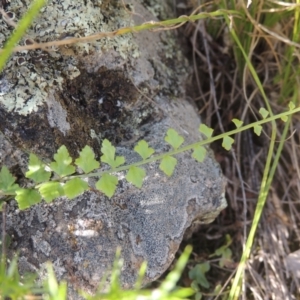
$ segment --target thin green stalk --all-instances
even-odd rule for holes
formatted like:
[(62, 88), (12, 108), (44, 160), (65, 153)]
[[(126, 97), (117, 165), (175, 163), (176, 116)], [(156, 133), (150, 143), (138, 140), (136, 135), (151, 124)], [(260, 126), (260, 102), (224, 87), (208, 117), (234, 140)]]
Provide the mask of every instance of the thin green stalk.
[[(240, 15), (239, 11), (231, 10), (220, 9), (212, 12), (204, 12), (197, 14), (189, 16), (181, 16), (177, 18), (173, 19), (169, 19), (164, 21), (156, 22), (147, 22), (137, 26), (129, 27), (131, 33), (132, 32), (146, 30), (155, 29), (158, 27), (168, 27), (187, 22), (193, 22), (197, 20), (209, 18), (218, 17), (226, 15)], [(126, 33), (129, 32), (127, 29)]]
[(26, 31), (32, 23), (33, 19), (36, 17), (39, 12), (39, 11), (43, 6), (45, 4), (46, 0), (35, 0), (31, 5), (27, 12), (19, 22), (17, 27), (10, 37), (8, 41), (6, 43), (2, 52), (0, 56), (0, 72), (4, 67), (6, 62), (9, 58), (11, 54), (13, 51), (14, 46), (21, 40), (24, 35)]
[(233, 285), (235, 289), (232, 288), (230, 292), (229, 299), (237, 299), (239, 295), (242, 274), (246, 265), (246, 262), (250, 255), (251, 249), (254, 241), (255, 235), (262, 213), (268, 194), (280, 157), (282, 151), (289, 127), (291, 119), (290, 116), (287, 122), (286, 122), (282, 136), (271, 168), (268, 175), (265, 171), (264, 174), (258, 200), (253, 219), (253, 222), (248, 236), (245, 249), (241, 258), (239, 266), (237, 270)]
[[(272, 129), (269, 149), (265, 165), (258, 201), (256, 209), (258, 218), (254, 218), (249, 235), (247, 239), (246, 245), (239, 264), (229, 295), (229, 299), (237, 299), (240, 293), (241, 288), (240, 288), (242, 280), (244, 273), (246, 261), (249, 257), (250, 254), (254, 236), (258, 225), (259, 219), (267, 197), (269, 188), (267, 184), (269, 177), (270, 168), (273, 154), (276, 137), (276, 130), (277, 128), (274, 119), (271, 123), (272, 125)], [(236, 43), (240, 49), (244, 57), (247, 66), (250, 72), (253, 77), (258, 88), (264, 100), (269, 112), (272, 118), (273, 113), (262, 85), (260, 80), (254, 68), (243, 47), (232, 26), (230, 26), (231, 30), (230, 31), (233, 38)], [(229, 18), (225, 16), (228, 25), (231, 25)]]
[(247, 240), (244, 251), (241, 258), (230, 292), (228, 300), (237, 299), (240, 292), (240, 287), (244, 272), (246, 262), (249, 257), (253, 243), (254, 238), (258, 225), (260, 218), (268, 193), (271, 181), (272, 181), (272, 177), (269, 175), (271, 163), (275, 142), (276, 135), (276, 131), (272, 130), (272, 132), (269, 149), (266, 162), (262, 180), (260, 191), (253, 221)]
[[(114, 31), (108, 32), (101, 32), (90, 35), (84, 37), (61, 40), (42, 43), (38, 43), (30, 45), (22, 46), (18, 46), (13, 49), (13, 51), (30, 50), (38, 48), (45, 48), (53, 46), (59, 46), (77, 43), (78, 42), (87, 42), (107, 37), (112, 38), (116, 36), (125, 34), (138, 32), (146, 30), (152, 30), (156, 31), (163, 30), (171, 30), (175, 26), (184, 24), (186, 22), (194, 22), (194, 21), (207, 18), (222, 17), (229, 15), (241, 16), (239, 12), (232, 10), (225, 10), (221, 9), (216, 11), (210, 12), (205, 12), (189, 16), (183, 16), (179, 17), (179, 18), (156, 22), (154, 21), (146, 22), (142, 24), (134, 26), (126, 27), (121, 28)], [(2, 50), (0, 48), (0, 54), (2, 54)]]

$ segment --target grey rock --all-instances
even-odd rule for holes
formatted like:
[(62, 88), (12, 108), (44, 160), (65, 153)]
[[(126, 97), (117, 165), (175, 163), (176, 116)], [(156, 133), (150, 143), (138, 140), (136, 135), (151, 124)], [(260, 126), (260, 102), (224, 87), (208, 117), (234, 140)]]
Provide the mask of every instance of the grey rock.
[[(16, 53), (8, 63), (0, 78), (0, 164), (8, 166), (23, 184), (28, 184), (22, 176), (26, 169), (29, 151), (35, 153), (48, 163), (59, 146), (66, 145), (73, 158), (77, 157), (80, 150), (87, 144), (91, 146), (99, 159), (101, 142), (105, 137), (116, 145), (117, 155), (125, 156), (127, 164), (141, 160), (133, 150), (137, 140), (144, 139), (159, 153), (167, 152), (170, 148), (163, 140), (168, 128), (175, 128), (185, 139), (185, 145), (202, 139), (198, 132), (200, 120), (192, 104), (185, 100), (184, 84), (190, 70), (172, 32), (144, 32), (116, 37), (112, 39), (103, 39), (86, 44), (78, 44), (47, 52), (39, 50)], [(226, 205), (224, 194), (225, 180), (210, 150), (203, 163), (196, 162), (189, 151), (176, 156), (178, 162), (173, 176), (169, 178), (160, 171), (158, 161), (144, 166), (147, 174), (142, 189), (137, 189), (126, 181), (124, 172), (118, 174), (119, 181), (116, 193), (110, 200), (94, 188), (71, 201), (62, 197), (49, 204), (42, 203), (24, 211), (19, 210), (15, 201), (8, 202), (6, 216), (7, 233), (13, 238), (8, 250), (9, 254), (20, 253), (19, 266), (20, 272), (37, 271), (41, 281), (46, 275), (44, 266), (47, 261), (52, 262), (58, 278), (69, 281), (69, 299), (78, 299), (76, 289), (94, 292), (102, 278), (111, 269), (117, 247), (121, 247), (124, 261), (121, 278), (124, 289), (132, 287), (142, 262), (146, 259), (148, 266), (144, 284), (157, 279), (170, 265), (187, 229), (196, 221), (202, 223), (212, 222)], [(76, 6), (67, 1), (56, 1), (52, 0), (44, 9), (27, 34), (29, 38), (45, 41), (57, 39), (64, 33), (85, 35), (100, 31), (110, 31), (122, 26), (128, 26), (155, 19), (153, 15), (139, 3), (133, 1), (130, 7), (137, 14), (131, 14), (117, 1), (88, 1), (78, 0)], [(19, 16), (26, 10), (24, 3), (31, 3), (25, 0), (10, 2), (8, 9)], [(0, 37), (0, 45), (12, 30), (1, 20), (1, 26), (6, 29)], [(18, 65), (19, 57), (25, 58), (26, 63)], [(89, 178), (89, 183), (92, 187), (97, 179)]]

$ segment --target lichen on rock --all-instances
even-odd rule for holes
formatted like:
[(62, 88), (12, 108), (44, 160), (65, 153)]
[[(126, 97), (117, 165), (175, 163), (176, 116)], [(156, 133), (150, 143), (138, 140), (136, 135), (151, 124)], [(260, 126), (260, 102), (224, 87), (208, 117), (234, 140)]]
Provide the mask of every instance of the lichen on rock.
[[(139, 57), (138, 47), (131, 34), (108, 39), (102, 39), (87, 43), (80, 43), (56, 49), (17, 52), (8, 63), (1, 75), (0, 84), (0, 118), (12, 121), (0, 123), (0, 131), (8, 130), (13, 135), (13, 139), (18, 146), (24, 149), (28, 149), (44, 157), (50, 158), (60, 144), (64, 143), (69, 148), (73, 149), (72, 153), (74, 157), (83, 146), (89, 143), (99, 155), (99, 141), (107, 138), (113, 141), (128, 140), (138, 133), (137, 129), (147, 118), (154, 117), (154, 109), (142, 102), (139, 109), (131, 103), (137, 100), (137, 90), (132, 83), (121, 74), (123, 70), (110, 71), (105, 68), (105, 64), (100, 68), (96, 66), (97, 70), (87, 71), (85, 67), (91, 58), (101, 56), (105, 60), (106, 52), (113, 51), (114, 66), (117, 60), (127, 61)], [(21, 43), (28, 43), (32, 40), (38, 42), (46, 42), (64, 38), (85, 36), (100, 31), (111, 31), (123, 26), (133, 25), (130, 13), (117, 1), (106, 2), (96, 1), (79, 1), (75, 3), (71, 1), (49, 1), (47, 6), (43, 8), (40, 15), (34, 22)], [(9, 3), (6, 9), (14, 13), (16, 18), (21, 17), (27, 7), (20, 1)], [(2, 25), (5, 29), (0, 45), (4, 43), (13, 29), (2, 19)], [(38, 132), (31, 129), (38, 124), (43, 124), (42, 119), (47, 119), (50, 126), (40, 126)], [(98, 138), (91, 138), (89, 134), (92, 129)], [(76, 142), (73, 137), (75, 132), (77, 136)], [(102, 11), (103, 6), (106, 10)]]
[[(139, 52), (137, 46), (132, 39), (133, 35), (129, 34), (111, 39), (102, 39), (86, 43), (78, 43), (70, 47), (53, 48), (46, 51), (38, 50), (17, 52), (8, 63), (2, 75), (2, 84), (0, 102), (8, 112), (16, 112), (22, 115), (27, 115), (38, 110), (41, 105), (46, 102), (48, 89), (57, 86), (61, 88), (62, 82), (66, 79), (73, 79), (80, 75), (78, 64), (85, 56), (107, 51), (113, 48), (124, 60), (129, 57), (137, 57)], [(89, 35), (101, 31), (111, 31), (118, 28), (132, 25), (130, 15), (117, 1), (113, 1), (115, 5), (108, 3), (104, 4), (100, 1), (62, 1), (54, 0), (48, 2), (27, 32), (20, 44), (30, 44), (32, 40), (36, 42), (45, 42)], [(8, 3), (5, 9), (15, 15), (15, 23), (25, 13), (31, 1), (16, 0)], [(2, 18), (0, 24), (2, 29), (0, 37), (0, 46), (4, 45), (11, 33), (13, 28)], [(103, 5), (106, 9), (105, 14), (101, 13)]]

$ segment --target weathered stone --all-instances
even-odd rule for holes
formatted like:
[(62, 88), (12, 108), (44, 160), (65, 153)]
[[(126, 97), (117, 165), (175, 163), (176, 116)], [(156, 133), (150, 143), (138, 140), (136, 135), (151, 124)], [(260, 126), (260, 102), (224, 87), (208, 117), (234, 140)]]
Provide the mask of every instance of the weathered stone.
[[(0, 88), (0, 163), (9, 167), (22, 183), (22, 175), (25, 171), (29, 152), (34, 152), (46, 161), (50, 160), (60, 145), (65, 144), (73, 157), (87, 144), (91, 146), (99, 159), (101, 141), (106, 137), (117, 147), (117, 155), (124, 155), (128, 164), (140, 160), (133, 148), (138, 140), (144, 139), (159, 153), (168, 151), (170, 147), (163, 140), (168, 128), (175, 128), (185, 139), (185, 145), (201, 139), (197, 131), (200, 121), (193, 106), (184, 99), (184, 85), (189, 69), (172, 32), (142, 32), (60, 48), (56, 51), (25, 51), (14, 55), (1, 75)], [(13, 239), (8, 253), (20, 252), (19, 270), (23, 273), (27, 271), (38, 271), (42, 280), (45, 273), (42, 269), (46, 261), (50, 260), (59, 279), (67, 279), (69, 283), (69, 299), (77, 299), (75, 289), (81, 289), (94, 292), (101, 279), (111, 267), (114, 260), (116, 248), (121, 246), (124, 265), (122, 272), (122, 283), (125, 288), (131, 287), (135, 281), (138, 269), (144, 259), (149, 263), (144, 283), (150, 282), (159, 277), (171, 263), (187, 228), (195, 221), (206, 223), (213, 221), (226, 204), (224, 197), (224, 178), (211, 152), (201, 164), (191, 158), (191, 152), (177, 155), (178, 162), (174, 175), (168, 179), (159, 169), (159, 162), (144, 166), (147, 173), (142, 189), (135, 188), (124, 179), (125, 173), (118, 174), (119, 182), (116, 194), (111, 200), (96, 190), (92, 190), (73, 200), (61, 198), (50, 204), (42, 203), (24, 211), (19, 211), (15, 202), (11, 201), (7, 207), (7, 232)], [(153, 15), (137, 2), (125, 7), (117, 1), (75, 1), (58, 1), (52, 0), (45, 8), (25, 37), (41, 42), (58, 39), (62, 36), (86, 35), (100, 31), (107, 31), (155, 19)], [(8, 3), (6, 9), (14, 13), (18, 19), (27, 8), (23, 4), (31, 2), (22, 0)], [(0, 37), (1, 45), (9, 35), (12, 29), (1, 19), (0, 26), (5, 29)], [(90, 178), (89, 182), (92, 187), (97, 179)], [(137, 14), (129, 13), (133, 8)]]

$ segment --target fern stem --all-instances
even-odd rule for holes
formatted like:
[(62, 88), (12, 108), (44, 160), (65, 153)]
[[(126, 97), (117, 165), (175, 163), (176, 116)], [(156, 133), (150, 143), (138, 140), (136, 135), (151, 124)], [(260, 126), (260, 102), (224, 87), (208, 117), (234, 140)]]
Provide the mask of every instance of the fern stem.
[(289, 116), (297, 112), (300, 112), (300, 107), (291, 110), (259, 121), (241, 127), (228, 132), (223, 133), (217, 136), (213, 137), (200, 141), (194, 143), (186, 146), (181, 147), (178, 149), (163, 153), (164, 154), (155, 155), (145, 160), (139, 161), (135, 163), (128, 165), (122, 166), (99, 172), (92, 173), (79, 175), (75, 175), (63, 178), (63, 180), (69, 179), (77, 177), (78, 178), (84, 178), (88, 177), (101, 176), (106, 173), (114, 173), (122, 171), (129, 169), (129, 167), (134, 166), (139, 166), (160, 160), (168, 155), (172, 156), (189, 150), (193, 150), (197, 146), (203, 146), (224, 138), (224, 137), (233, 135), (240, 132), (253, 128), (257, 125), (261, 125), (281, 118), (285, 116)]

